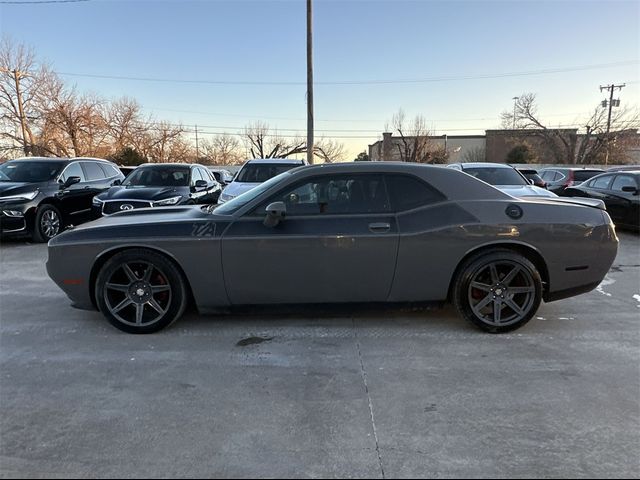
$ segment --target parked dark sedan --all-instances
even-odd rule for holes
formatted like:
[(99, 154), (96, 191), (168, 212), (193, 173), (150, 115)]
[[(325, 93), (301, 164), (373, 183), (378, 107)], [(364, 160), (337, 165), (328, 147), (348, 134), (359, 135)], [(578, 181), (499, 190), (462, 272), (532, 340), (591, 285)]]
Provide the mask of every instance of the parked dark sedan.
[(550, 191), (561, 196), (565, 196), (565, 189), (581, 183), (591, 178), (604, 172), (604, 170), (595, 168), (588, 169), (584, 168), (574, 168), (550, 167), (539, 170), (539, 174), (546, 183), (546, 188)]
[(196, 164), (146, 164), (136, 168), (133, 172), (128, 175), (121, 185), (115, 186), (93, 199), (93, 217), (98, 218), (103, 215), (110, 215), (121, 211), (149, 207), (153, 207), (196, 204), (209, 204), (216, 203), (221, 191), (221, 187), (206, 167)]
[(598, 175), (580, 185), (566, 189), (565, 194), (570, 196), (596, 198), (603, 201), (606, 205), (607, 211), (617, 226), (636, 230), (640, 229), (640, 168), (636, 171), (619, 171)]
[(0, 234), (5, 235), (30, 235), (36, 242), (46, 242), (69, 225), (76, 225), (90, 219), (92, 197), (124, 179), (115, 164), (101, 159), (85, 158), (64, 159), (58, 158), (31, 157), (8, 161), (0, 166)]
[(382, 162), (358, 162), (303, 167), (285, 172), (218, 207), (179, 207), (122, 212), (63, 233), (49, 242), (48, 273), (78, 308), (99, 309), (116, 328), (135, 333), (151, 333), (167, 326), (182, 314), (190, 298), (202, 313), (213, 313), (234, 305), (368, 302), (418, 302), (451, 300), (462, 316), (488, 332), (504, 332), (523, 326), (535, 313), (542, 299), (552, 301), (592, 290), (601, 282), (616, 256), (618, 242), (613, 225), (600, 200), (545, 197), (516, 199), (471, 176), (452, 169), (415, 164)]

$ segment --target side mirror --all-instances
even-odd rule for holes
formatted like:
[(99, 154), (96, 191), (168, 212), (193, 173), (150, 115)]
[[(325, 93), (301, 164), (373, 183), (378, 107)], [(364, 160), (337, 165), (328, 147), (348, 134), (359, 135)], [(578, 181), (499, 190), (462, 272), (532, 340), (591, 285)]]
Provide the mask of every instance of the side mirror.
[(122, 181), (119, 179), (117, 179), (112, 182), (111, 186), (118, 186), (122, 184)]
[(81, 182), (81, 178), (77, 176), (71, 176), (66, 179), (66, 181), (60, 184), (60, 190), (65, 189), (77, 183)]
[(638, 188), (631, 186), (623, 186), (622, 189), (623, 192), (627, 192), (632, 193), (635, 195), (639, 194), (638, 193)]
[(207, 181), (203, 180), (196, 180), (195, 184), (194, 185), (195, 190), (199, 190), (206, 189), (208, 185)]
[(264, 220), (263, 224), (268, 227), (274, 227), (278, 225), (282, 221), (283, 221), (286, 215), (286, 207), (284, 202), (273, 202), (267, 206), (266, 211), (266, 216)]

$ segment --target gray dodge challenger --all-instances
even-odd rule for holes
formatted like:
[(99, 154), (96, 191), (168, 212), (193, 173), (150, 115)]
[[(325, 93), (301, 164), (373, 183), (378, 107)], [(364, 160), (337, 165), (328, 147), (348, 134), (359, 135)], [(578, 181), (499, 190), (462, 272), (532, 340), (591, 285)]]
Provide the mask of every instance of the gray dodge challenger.
[(217, 313), (238, 305), (371, 303), (376, 302), (418, 303), (451, 301), (463, 317), (485, 331), (496, 333), (511, 331), (531, 320), (542, 300), (549, 302), (591, 291), (602, 281), (616, 256), (618, 241), (612, 221), (599, 200), (560, 198), (515, 198), (461, 171), (415, 164), (378, 162), (305, 166), (285, 172), (221, 206), (182, 206), (140, 209), (119, 213), (66, 231), (49, 241), (47, 271), (78, 308), (100, 310), (112, 325), (129, 333), (152, 333), (176, 321), (191, 301), (201, 313)]

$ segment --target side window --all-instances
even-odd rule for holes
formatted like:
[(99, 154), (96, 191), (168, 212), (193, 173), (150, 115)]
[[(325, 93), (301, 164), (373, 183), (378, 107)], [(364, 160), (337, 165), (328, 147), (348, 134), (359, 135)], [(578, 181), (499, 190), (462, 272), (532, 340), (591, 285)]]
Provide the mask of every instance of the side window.
[(589, 186), (592, 188), (601, 189), (607, 189), (609, 185), (612, 178), (611, 176), (604, 176), (595, 179), (591, 182)]
[(415, 177), (407, 175), (390, 175), (386, 177), (386, 182), (394, 211), (405, 211), (422, 206), (432, 204), (446, 199), (440, 192)]
[(120, 171), (113, 166), (109, 164), (103, 163), (99, 163), (101, 164), (98, 164), (105, 174), (107, 178), (115, 177), (120, 175)]
[(86, 174), (87, 181), (91, 181), (100, 180), (105, 178), (105, 174), (98, 164), (94, 162), (82, 162), (82, 166)]
[(285, 203), (288, 216), (295, 215), (317, 215), (375, 213), (383, 213), (391, 211), (383, 177), (375, 174), (345, 174), (343, 175), (330, 175), (314, 178), (285, 189), (268, 200), (255, 209), (252, 214), (263, 215), (268, 204), (279, 200)]
[(611, 190), (615, 191), (622, 192), (622, 188), (626, 186), (630, 186), (635, 188), (639, 188), (634, 177), (630, 175), (618, 175), (615, 179), (611, 188)]
[(196, 167), (191, 169), (191, 185), (195, 185), (196, 181), (201, 180), (203, 180), (199, 168)]
[(210, 182), (212, 181), (211, 175), (208, 170), (204, 169), (199, 167), (198, 169), (203, 180)]
[(61, 178), (62, 182), (66, 181), (70, 177), (75, 176), (80, 177), (81, 181), (85, 181), (85, 176), (80, 164), (77, 162), (71, 164), (65, 169)]
[(554, 172), (552, 171), (547, 171), (549, 170), (542, 172), (541, 177), (543, 179), (546, 181), (552, 181), (554, 176)]

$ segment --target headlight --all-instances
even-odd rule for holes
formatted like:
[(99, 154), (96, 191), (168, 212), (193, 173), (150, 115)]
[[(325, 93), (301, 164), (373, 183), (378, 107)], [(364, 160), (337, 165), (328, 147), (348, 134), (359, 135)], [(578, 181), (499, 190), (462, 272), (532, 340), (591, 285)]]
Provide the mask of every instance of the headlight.
[(169, 198), (153, 202), (153, 206), (161, 206), (174, 205), (178, 203), (181, 199), (183, 197), (179, 196)]
[(0, 201), (17, 200), (32, 200), (39, 194), (38, 190), (34, 191), (15, 195), (6, 196), (2, 196), (0, 197)]
[(100, 207), (100, 206), (105, 202), (97, 197), (93, 197), (92, 201), (92, 205)]

